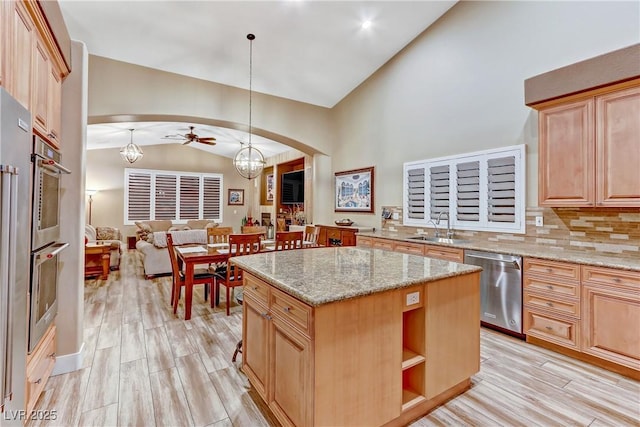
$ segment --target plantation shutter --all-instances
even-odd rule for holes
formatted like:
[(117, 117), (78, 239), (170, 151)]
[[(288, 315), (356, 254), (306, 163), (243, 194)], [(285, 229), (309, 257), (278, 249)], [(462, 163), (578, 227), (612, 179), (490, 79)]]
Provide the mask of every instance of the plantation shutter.
[(435, 220), (441, 212), (449, 213), (449, 199), (450, 171), (448, 163), (447, 165), (435, 166), (430, 167), (430, 219)]
[(203, 218), (216, 219), (221, 218), (221, 187), (222, 187), (220, 178), (216, 177), (210, 177), (204, 176), (203, 193)]
[(155, 219), (166, 220), (176, 219), (177, 191), (177, 187), (176, 182), (178, 178), (174, 175), (163, 175), (157, 174), (155, 182), (155, 193), (156, 197), (155, 202)]
[(200, 176), (180, 176), (179, 179), (179, 219), (183, 220), (188, 219), (199, 219), (200, 187)]
[(514, 223), (516, 220), (516, 186), (515, 157), (512, 156), (490, 159), (489, 158), (487, 166), (488, 190), (488, 220), (491, 222), (499, 222)]
[(405, 175), (407, 180), (406, 184), (407, 212), (406, 217), (413, 220), (423, 220), (425, 217), (425, 169), (422, 165), (418, 167), (408, 168)]
[(474, 162), (458, 163), (456, 166), (457, 175), (456, 184), (457, 195), (456, 204), (456, 218), (460, 221), (480, 221), (480, 161), (472, 161)]
[(127, 220), (131, 222), (143, 220), (148, 220), (151, 216), (151, 173), (137, 172), (137, 173), (128, 173), (126, 182), (127, 188), (127, 192), (128, 197), (126, 207), (127, 205)]

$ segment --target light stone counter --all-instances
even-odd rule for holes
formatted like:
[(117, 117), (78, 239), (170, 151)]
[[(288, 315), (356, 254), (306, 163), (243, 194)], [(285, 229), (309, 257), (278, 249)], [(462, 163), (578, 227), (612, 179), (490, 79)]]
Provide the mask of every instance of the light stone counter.
[(492, 241), (464, 237), (466, 242), (451, 244), (421, 241), (408, 238), (417, 235), (399, 232), (392, 232), (384, 230), (373, 232), (362, 232), (358, 235), (363, 236), (410, 242), (453, 247), (464, 249), (478, 250), (513, 255), (576, 263), (577, 264), (590, 265), (614, 268), (632, 271), (640, 271), (640, 255), (634, 258), (629, 256), (617, 256), (613, 254), (601, 254), (590, 251), (556, 249), (540, 244), (534, 244), (522, 242)]
[(418, 256), (367, 248), (349, 247), (333, 247), (267, 252), (230, 258), (233, 263), (277, 288), (312, 306), (317, 306), (332, 302), (394, 289), (455, 276), (481, 271), (479, 267)]

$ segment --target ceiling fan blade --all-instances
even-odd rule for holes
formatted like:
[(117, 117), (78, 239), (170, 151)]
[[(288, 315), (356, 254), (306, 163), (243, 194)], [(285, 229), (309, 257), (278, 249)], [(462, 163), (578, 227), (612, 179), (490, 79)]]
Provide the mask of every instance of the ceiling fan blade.
[(203, 144), (212, 146), (216, 145), (216, 143), (212, 141), (204, 140), (201, 139), (197, 141)]
[(191, 143), (193, 141), (191, 140), (187, 140), (187, 141), (182, 144), (182, 145), (186, 145)]
[(209, 142), (214, 141), (217, 139), (213, 137), (200, 137), (196, 139), (200, 142)]

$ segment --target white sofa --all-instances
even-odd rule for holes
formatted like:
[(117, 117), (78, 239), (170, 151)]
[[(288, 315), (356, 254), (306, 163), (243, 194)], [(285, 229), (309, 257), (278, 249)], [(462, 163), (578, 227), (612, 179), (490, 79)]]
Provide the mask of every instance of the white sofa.
[[(145, 240), (138, 240), (136, 243), (136, 248), (140, 256), (144, 270), (144, 274), (147, 279), (157, 275), (171, 274), (171, 263), (166, 245), (166, 231), (156, 231), (147, 235)], [(175, 245), (198, 243), (199, 244), (207, 244), (207, 231), (204, 229), (178, 230), (167, 231), (172, 234)]]

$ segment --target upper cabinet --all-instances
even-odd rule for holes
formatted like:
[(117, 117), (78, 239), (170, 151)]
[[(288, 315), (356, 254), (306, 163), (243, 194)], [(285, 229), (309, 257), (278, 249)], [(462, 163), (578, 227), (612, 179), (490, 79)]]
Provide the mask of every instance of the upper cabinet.
[(601, 89), (581, 96), (572, 96), (570, 100), (558, 100), (535, 106), (539, 111), (539, 205), (551, 207), (640, 207), (640, 106), (640, 80), (637, 79), (614, 87)]
[(0, 53), (0, 80), (5, 89), (32, 113), (32, 123), (34, 132), (59, 147), (61, 116), (61, 102), (62, 80), (70, 71), (65, 62), (38, 2), (28, 1), (3, 1), (0, 11), (2, 46)]

